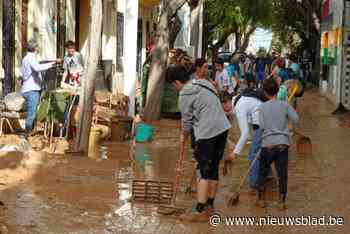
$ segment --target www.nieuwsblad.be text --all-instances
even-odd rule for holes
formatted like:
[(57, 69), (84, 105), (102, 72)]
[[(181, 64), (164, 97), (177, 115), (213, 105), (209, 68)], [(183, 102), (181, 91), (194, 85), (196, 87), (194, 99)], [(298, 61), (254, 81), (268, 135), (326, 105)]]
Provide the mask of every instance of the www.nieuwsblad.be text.
[(287, 217), (276, 217), (272, 216), (258, 217), (240, 216), (242, 217), (234, 216), (231, 217), (227, 216), (225, 217), (218, 214), (213, 214), (215, 215), (211, 216), (209, 221), (212, 226), (226, 225), (229, 226), (340, 226), (344, 225), (345, 221), (343, 217), (333, 216), (335, 215), (311, 216)]

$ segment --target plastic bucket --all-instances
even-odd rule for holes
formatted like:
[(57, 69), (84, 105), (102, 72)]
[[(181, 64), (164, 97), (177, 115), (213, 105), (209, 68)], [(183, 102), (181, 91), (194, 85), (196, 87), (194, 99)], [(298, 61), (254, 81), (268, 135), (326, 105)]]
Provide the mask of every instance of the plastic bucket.
[(99, 129), (91, 128), (90, 136), (89, 141), (89, 148), (93, 148), (98, 147), (99, 141), (100, 143), (101, 135), (101, 130)]
[(136, 142), (147, 142), (152, 140), (154, 133), (154, 127), (150, 125), (148, 125), (144, 123), (138, 123), (135, 129), (136, 135)]

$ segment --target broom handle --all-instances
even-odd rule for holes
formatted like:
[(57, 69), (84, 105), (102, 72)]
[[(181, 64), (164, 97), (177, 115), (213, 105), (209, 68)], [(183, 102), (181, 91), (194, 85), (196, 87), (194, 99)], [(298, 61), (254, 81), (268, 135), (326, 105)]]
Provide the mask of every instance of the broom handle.
[(175, 180), (174, 187), (174, 192), (172, 200), (172, 204), (175, 205), (176, 198), (178, 190), (179, 190), (180, 180), (182, 168), (182, 166), (184, 158), (184, 154), (180, 154), (179, 157), (175, 170), (176, 170)]
[(260, 152), (262, 151), (258, 152), (258, 154), (254, 159), (250, 165), (248, 169), (241, 179), (241, 180), (238, 187), (237, 186), (236, 192), (239, 192), (241, 189), (244, 183), (252, 168), (258, 159), (259, 157), (260, 159)]
[(302, 137), (306, 137), (298, 131), (294, 129), (293, 128), (293, 133), (298, 136)]
[(288, 103), (292, 103), (291, 102), (296, 93), (298, 89), (298, 87), (296, 84), (293, 88), (291, 95), (288, 97)]

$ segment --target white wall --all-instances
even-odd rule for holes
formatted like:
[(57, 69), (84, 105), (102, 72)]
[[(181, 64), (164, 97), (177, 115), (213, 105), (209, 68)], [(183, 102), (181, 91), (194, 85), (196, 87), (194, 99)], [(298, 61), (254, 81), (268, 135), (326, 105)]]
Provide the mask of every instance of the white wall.
[(22, 0), (16, 0), (15, 5), (16, 11), (15, 34), (15, 49), (16, 47), (15, 54), (15, 77), (19, 77), (21, 75), (20, 73), (20, 69), (22, 58), (22, 32), (21, 28), (22, 24)]
[(113, 60), (114, 64), (116, 60), (116, 13), (114, 10), (112, 1), (106, 1), (104, 2), (103, 17), (103, 24), (102, 45), (102, 60)]
[(28, 40), (35, 39), (39, 46), (39, 54), (40, 59), (46, 60), (50, 59), (55, 59), (56, 57), (57, 28), (57, 6), (55, 1), (37, 0), (31, 0), (28, 4)]
[[(340, 98), (341, 81), (342, 73), (342, 52), (343, 48), (342, 44), (338, 45), (337, 64), (333, 65), (330, 65), (329, 70), (329, 78), (327, 84), (327, 90), (326, 94), (332, 102), (336, 103), (339, 102)], [(343, 15), (343, 1), (335, 0), (331, 0), (330, 3), (330, 13), (333, 13), (333, 24), (331, 29), (334, 30), (338, 27), (342, 27)]]
[(66, 4), (66, 41), (70, 40), (75, 41), (75, 34), (76, 16), (76, 0), (67, 0)]
[(43, 1), (42, 16), (42, 23), (41, 28), (43, 36), (42, 53), (43, 59), (49, 59), (51, 60), (56, 58), (57, 52), (56, 54), (57, 44), (57, 33), (58, 27), (57, 22), (58, 14), (56, 1)]
[(125, 6), (125, 24), (124, 29), (125, 27), (124, 38), (124, 62), (123, 60), (124, 66), (124, 89), (123, 91), (125, 95), (129, 96), (130, 101), (129, 110), (129, 116), (134, 116), (135, 112), (135, 88), (137, 77), (136, 67), (137, 51), (137, 38), (138, 20), (139, 0), (134, 0), (132, 1), (126, 1)]
[(42, 4), (41, 0), (30, 0), (28, 4), (28, 40), (32, 40), (33, 39), (37, 41), (40, 46), (41, 44), (41, 34), (40, 30), (42, 15), (42, 11), (38, 11), (37, 9), (42, 9)]
[[(4, 72), (2, 64), (2, 45), (3, 41), (2, 36), (3, 32), (2, 34), (3, 16), (3, 0), (0, 0), (0, 31), (1, 29), (0, 38), (0, 80), (4, 78)], [(0, 95), (2, 92), (2, 88), (0, 84)]]
[(178, 11), (178, 15), (182, 23), (182, 27), (176, 39), (174, 46), (182, 48), (191, 46), (190, 45), (190, 32), (191, 28), (190, 15), (191, 17), (190, 11), (190, 7), (186, 4)]
[(127, 0), (119, 0), (117, 1), (118, 3), (118, 12), (121, 12), (125, 14), (125, 9), (126, 11), (125, 6)]

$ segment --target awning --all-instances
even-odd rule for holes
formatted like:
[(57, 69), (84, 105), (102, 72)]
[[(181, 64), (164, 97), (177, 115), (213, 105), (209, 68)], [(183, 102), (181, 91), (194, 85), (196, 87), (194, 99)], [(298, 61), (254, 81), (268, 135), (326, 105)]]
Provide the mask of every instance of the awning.
[(143, 7), (152, 7), (157, 6), (160, 2), (160, 0), (141, 0), (140, 2)]

